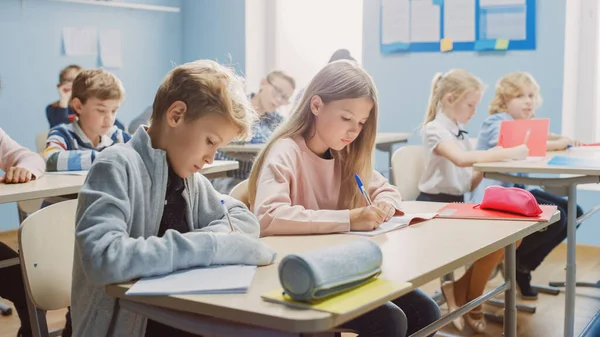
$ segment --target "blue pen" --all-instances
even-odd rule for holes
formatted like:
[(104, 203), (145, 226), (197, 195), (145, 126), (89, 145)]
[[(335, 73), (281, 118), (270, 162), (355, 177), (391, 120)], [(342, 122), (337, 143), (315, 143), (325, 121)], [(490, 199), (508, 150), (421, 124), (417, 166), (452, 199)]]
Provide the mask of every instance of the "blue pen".
[(372, 202), (368, 194), (365, 190), (364, 186), (358, 174), (355, 174), (355, 179), (357, 183), (359, 189), (361, 193), (364, 197), (368, 205), (372, 205)]
[(225, 214), (229, 224), (231, 232), (233, 232), (235, 231), (230, 218), (229, 212), (225, 204), (224, 200), (221, 200), (221, 204), (223, 208)]

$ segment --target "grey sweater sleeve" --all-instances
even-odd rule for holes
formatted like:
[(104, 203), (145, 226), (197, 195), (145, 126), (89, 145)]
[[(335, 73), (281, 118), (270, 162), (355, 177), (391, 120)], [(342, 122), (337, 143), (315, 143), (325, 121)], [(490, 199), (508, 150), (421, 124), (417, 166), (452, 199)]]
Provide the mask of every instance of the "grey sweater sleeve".
[(230, 228), (227, 219), (220, 201), (224, 199), (225, 205), (228, 210), (232, 224), (235, 230), (258, 239), (260, 232), (260, 226), (258, 221), (254, 214), (241, 202), (227, 195), (221, 194), (214, 189), (208, 179), (202, 175), (196, 174), (194, 180), (197, 190), (190, 193), (196, 193), (198, 200), (195, 206), (194, 215), (198, 217), (197, 231), (206, 232), (217, 232), (230, 233)]
[[(147, 238), (130, 236), (128, 220), (132, 218), (133, 211), (130, 203), (128, 173), (122, 161), (112, 161), (108, 158), (102, 158), (95, 163), (90, 170), (87, 180), (80, 192), (76, 221), (76, 249), (87, 277), (95, 284), (101, 286), (108, 284), (128, 281), (136, 278), (166, 274), (176, 270), (209, 265), (214, 263), (243, 264), (267, 264), (272, 262), (274, 253), (255, 239), (242, 234), (236, 235), (206, 232), (193, 232), (182, 234), (176, 231), (169, 231), (162, 237), (151, 236)], [(218, 247), (228, 247), (234, 242), (240, 244), (240, 254), (230, 257), (227, 249), (222, 249)]]

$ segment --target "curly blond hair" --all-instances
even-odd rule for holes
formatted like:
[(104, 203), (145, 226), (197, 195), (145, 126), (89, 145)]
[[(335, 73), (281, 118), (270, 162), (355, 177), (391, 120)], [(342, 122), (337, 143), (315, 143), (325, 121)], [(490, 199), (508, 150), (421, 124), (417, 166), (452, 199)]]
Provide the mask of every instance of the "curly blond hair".
[(542, 105), (542, 98), (540, 92), (540, 87), (532, 75), (526, 72), (512, 72), (502, 77), (496, 84), (495, 95), (493, 99), (491, 100), (489, 108), (489, 115), (506, 111), (508, 102), (521, 94), (524, 86), (529, 85), (533, 87), (535, 92), (534, 105), (534, 111)]
[(184, 121), (191, 122), (209, 113), (216, 113), (225, 117), (238, 128), (237, 138), (245, 140), (250, 139), (252, 126), (257, 117), (244, 90), (244, 80), (235, 74), (232, 69), (211, 60), (198, 60), (181, 65), (173, 69), (166, 75), (155, 96), (151, 118), (153, 124), (162, 121), (169, 107), (176, 101), (183, 101), (187, 106), (187, 111), (184, 117)]

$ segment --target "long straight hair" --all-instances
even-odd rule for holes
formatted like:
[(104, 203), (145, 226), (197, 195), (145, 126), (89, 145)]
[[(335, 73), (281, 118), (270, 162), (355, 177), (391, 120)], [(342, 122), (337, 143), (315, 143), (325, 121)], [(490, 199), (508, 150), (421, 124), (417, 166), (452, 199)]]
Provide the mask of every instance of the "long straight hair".
[(258, 179), (266, 158), (272, 146), (281, 139), (303, 137), (310, 140), (315, 134), (316, 117), (312, 112), (310, 106), (311, 99), (318, 95), (325, 104), (335, 101), (346, 99), (367, 98), (373, 101), (373, 107), (358, 137), (350, 144), (340, 151), (331, 150), (332, 155), (342, 163), (342, 171), (340, 195), (344, 205), (351, 209), (363, 206), (363, 201), (354, 181), (354, 174), (357, 173), (366, 183), (370, 181), (373, 169), (372, 156), (376, 138), (378, 103), (376, 88), (371, 77), (359, 66), (354, 61), (340, 60), (328, 64), (313, 78), (287, 121), (277, 129), (257, 157), (255, 161), (249, 178), (248, 191), (250, 204), (253, 205), (256, 196)]

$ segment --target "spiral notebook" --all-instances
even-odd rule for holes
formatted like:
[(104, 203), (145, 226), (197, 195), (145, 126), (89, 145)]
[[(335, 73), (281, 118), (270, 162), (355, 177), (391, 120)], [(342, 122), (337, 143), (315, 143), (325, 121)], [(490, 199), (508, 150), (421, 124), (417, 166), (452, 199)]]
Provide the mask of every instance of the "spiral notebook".
[(530, 217), (514, 213), (491, 210), (486, 210), (475, 207), (478, 204), (470, 203), (450, 203), (438, 211), (437, 218), (449, 218), (472, 219), (501, 220), (539, 221), (541, 222), (545, 222), (549, 221), (558, 208), (554, 205), (539, 205), (543, 212), (540, 216)]

